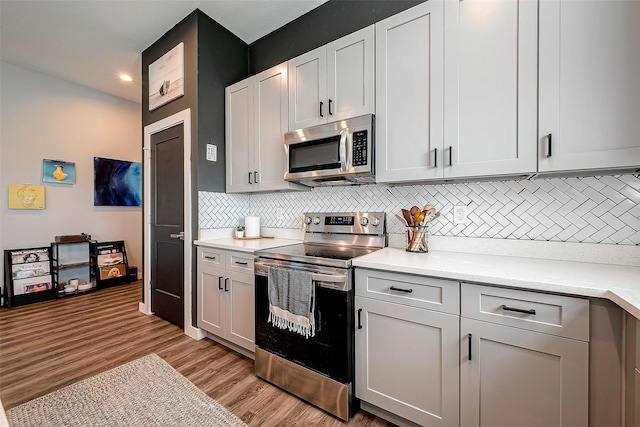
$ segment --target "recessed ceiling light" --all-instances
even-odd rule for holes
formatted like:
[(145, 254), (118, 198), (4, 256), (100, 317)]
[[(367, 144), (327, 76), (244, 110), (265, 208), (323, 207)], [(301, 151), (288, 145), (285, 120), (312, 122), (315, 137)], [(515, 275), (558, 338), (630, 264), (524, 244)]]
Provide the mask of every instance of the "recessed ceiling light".
[(120, 79), (124, 81), (130, 82), (133, 81), (133, 78), (127, 74), (120, 74)]

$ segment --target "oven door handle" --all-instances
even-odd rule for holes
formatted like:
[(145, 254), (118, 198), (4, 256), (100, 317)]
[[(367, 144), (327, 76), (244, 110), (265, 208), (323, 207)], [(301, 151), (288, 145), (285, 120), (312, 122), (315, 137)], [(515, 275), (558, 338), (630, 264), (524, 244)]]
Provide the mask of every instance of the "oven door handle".
[(287, 267), (275, 264), (263, 263), (255, 263), (254, 265), (256, 274), (262, 276), (268, 276), (268, 270), (269, 266), (274, 267), (287, 268), (293, 270), (299, 270), (308, 271), (312, 272), (312, 280), (315, 282), (324, 282), (344, 284), (347, 279), (345, 275), (339, 275), (325, 274), (318, 272), (313, 272), (317, 270), (306, 268), (293, 268), (287, 265)]

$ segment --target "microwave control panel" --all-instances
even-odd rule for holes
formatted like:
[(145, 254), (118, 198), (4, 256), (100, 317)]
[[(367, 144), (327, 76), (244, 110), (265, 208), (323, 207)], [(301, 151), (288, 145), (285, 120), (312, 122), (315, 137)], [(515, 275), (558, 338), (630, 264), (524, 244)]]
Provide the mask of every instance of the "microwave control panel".
[(360, 166), (367, 165), (367, 130), (357, 131), (352, 133), (352, 166)]

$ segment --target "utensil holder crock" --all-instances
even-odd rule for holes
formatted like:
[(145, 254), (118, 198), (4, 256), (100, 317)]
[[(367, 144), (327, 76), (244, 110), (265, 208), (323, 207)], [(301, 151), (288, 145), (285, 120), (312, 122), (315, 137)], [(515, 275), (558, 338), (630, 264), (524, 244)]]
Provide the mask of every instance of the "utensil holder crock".
[(427, 232), (428, 226), (407, 226), (407, 246), (406, 251), (411, 252), (424, 253), (428, 252), (427, 236)]

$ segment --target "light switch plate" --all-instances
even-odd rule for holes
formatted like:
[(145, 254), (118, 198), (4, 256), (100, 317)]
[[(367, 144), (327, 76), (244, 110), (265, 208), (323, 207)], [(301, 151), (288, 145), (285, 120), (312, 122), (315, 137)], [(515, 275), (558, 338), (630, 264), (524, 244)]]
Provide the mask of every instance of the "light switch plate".
[(213, 161), (213, 162), (217, 161), (217, 146), (212, 144), (207, 144), (206, 147), (206, 160), (209, 161)]

